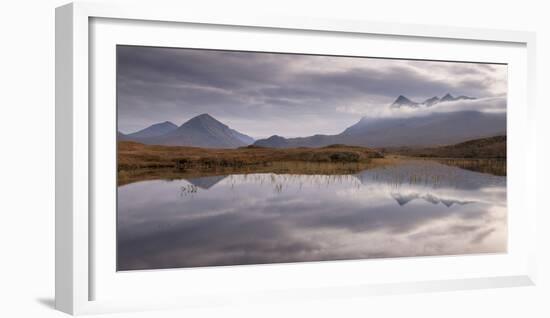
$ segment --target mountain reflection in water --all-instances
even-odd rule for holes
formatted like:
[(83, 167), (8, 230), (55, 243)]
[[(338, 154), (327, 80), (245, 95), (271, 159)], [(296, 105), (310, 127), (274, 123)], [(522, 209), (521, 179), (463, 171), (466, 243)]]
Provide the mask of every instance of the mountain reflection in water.
[(506, 192), (506, 177), (474, 172), (429, 161), (412, 161), (400, 165), (368, 170), (354, 175), (293, 175), (259, 174), (217, 176), (174, 181), (160, 180), (138, 182), (118, 187), (118, 270), (148, 269), (289, 262), (377, 258), (392, 257), (505, 252), (507, 243)]

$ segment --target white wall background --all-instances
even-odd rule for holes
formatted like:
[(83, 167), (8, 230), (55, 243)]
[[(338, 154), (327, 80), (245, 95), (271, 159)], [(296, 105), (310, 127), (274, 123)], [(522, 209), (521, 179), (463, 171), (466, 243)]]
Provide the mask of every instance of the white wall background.
[[(0, 55), (0, 226), (0, 317), (61, 317), (65, 315), (53, 310), (54, 275), (54, 8), (67, 2), (58, 0), (7, 1), (1, 1), (0, 35), (1, 44)], [(550, 80), (550, 21), (545, 1), (413, 0), (356, 1), (286, 0), (257, 1), (249, 0), (211, 1), (186, 1), (190, 7), (202, 6), (228, 13), (244, 11), (251, 12), (273, 12), (279, 14), (366, 20), (536, 31), (538, 35), (538, 160), (540, 164), (549, 156), (550, 106), (545, 96)], [(376, 297), (272, 306), (254, 305), (243, 307), (197, 309), (183, 312), (141, 313), (108, 315), (114, 317), (173, 317), (185, 315), (195, 317), (282, 317), (335, 317), (443, 317), (550, 317), (550, 260), (549, 235), (546, 231), (550, 224), (544, 204), (547, 186), (542, 180), (550, 176), (548, 167), (538, 166), (539, 178), (540, 239), (539, 248), (540, 253), (538, 286), (521, 288)]]

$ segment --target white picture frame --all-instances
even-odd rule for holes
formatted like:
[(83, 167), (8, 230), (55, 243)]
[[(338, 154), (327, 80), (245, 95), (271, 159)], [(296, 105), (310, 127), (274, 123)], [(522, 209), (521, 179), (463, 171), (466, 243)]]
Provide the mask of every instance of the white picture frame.
[[(521, 224), (514, 241), (522, 242), (511, 256), (491, 255), (484, 257), (442, 257), (411, 260), (411, 265), (426, 268), (431, 261), (448, 270), (437, 276), (424, 274), (396, 275), (377, 280), (373, 278), (354, 279), (350, 276), (330, 280), (327, 275), (339, 271), (359, 274), (376, 273), (377, 267), (396, 272), (408, 261), (392, 260), (382, 263), (371, 262), (368, 268), (361, 262), (328, 262), (322, 265), (316, 264), (252, 266), (211, 269), (207, 272), (186, 271), (186, 278), (214, 276), (228, 285), (212, 293), (191, 291), (176, 294), (171, 288), (164, 293), (148, 294), (136, 301), (134, 297), (119, 298), (115, 295), (145, 282), (152, 288), (153, 274), (141, 273), (135, 275), (135, 280), (127, 275), (121, 280), (107, 280), (95, 262), (99, 254), (95, 252), (97, 244), (116, 244), (112, 239), (100, 242), (92, 236), (103, 224), (90, 213), (101, 202), (94, 202), (95, 183), (104, 180), (95, 175), (101, 167), (97, 165), (98, 140), (109, 136), (100, 136), (94, 128), (104, 111), (98, 112), (92, 107), (98, 96), (92, 94), (95, 84), (91, 76), (103, 76), (95, 74), (92, 61), (96, 52), (90, 45), (103, 36), (110, 46), (118, 41), (116, 37), (107, 38), (105, 31), (94, 29), (94, 21), (110, 19), (125, 21), (126, 34), (134, 32), (127, 22), (150, 23), (172, 23), (158, 33), (156, 41), (169, 41), (174, 25), (214, 26), (219, 29), (234, 27), (253, 29), (256, 33), (268, 30), (288, 34), (294, 32), (317, 32), (320, 37), (335, 34), (392, 37), (422, 39), (436, 43), (447, 41), (461, 41), (472, 43), (483, 43), (514, 47), (517, 52), (512, 59), (519, 67), (510, 75), (515, 94), (510, 97), (509, 116), (513, 118), (508, 128), (514, 137), (509, 137), (510, 151), (534, 157), (535, 107), (535, 34), (528, 32), (489, 30), (391, 23), (376, 23), (361, 21), (322, 20), (276, 16), (227, 16), (190, 10), (182, 5), (156, 7), (152, 4), (118, 5), (114, 3), (104, 4), (77, 2), (56, 9), (56, 297), (56, 308), (70, 314), (96, 313), (256, 301), (263, 302), (314, 299), (429, 291), (521, 286), (534, 284), (536, 278), (535, 221), (538, 211), (535, 205), (534, 190), (536, 183), (534, 165), (522, 165), (522, 158), (509, 160), (511, 194), (518, 193), (517, 198), (512, 197), (509, 208), (522, 212), (522, 219), (512, 218), (510, 222)], [(267, 280), (261, 288), (253, 285), (237, 288), (237, 280), (254, 282), (267, 273), (276, 277), (306, 277), (287, 284)], [(180, 270), (163, 271), (153, 278), (161, 285), (184, 274)], [(95, 283), (99, 278), (111, 290), (114, 294), (107, 297), (97, 297)], [(503, 264), (501, 270), (475, 270), (483, 262), (490, 264)], [(471, 57), (474, 51), (463, 50), (465, 58)], [(521, 173), (513, 173), (515, 166), (522, 166)], [(456, 270), (459, 266), (465, 269), (463, 274)]]

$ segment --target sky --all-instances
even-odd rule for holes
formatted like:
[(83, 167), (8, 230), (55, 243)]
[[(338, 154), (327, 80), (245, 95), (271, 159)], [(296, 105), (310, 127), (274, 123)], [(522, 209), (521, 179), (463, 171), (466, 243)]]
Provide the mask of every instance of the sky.
[[(473, 63), (310, 55), (172, 48), (117, 46), (117, 61), (118, 129), (124, 133), (130, 133), (159, 122), (170, 121), (177, 125), (206, 112), (230, 127), (257, 139), (277, 134), (286, 137), (310, 136), (316, 134), (338, 134), (364, 117), (418, 116), (431, 112), (470, 110), (489, 112), (506, 112), (507, 65)], [(476, 100), (441, 103), (430, 108), (410, 109), (393, 109), (389, 107), (400, 94), (416, 102), (421, 102), (433, 96), (441, 97), (447, 93), (475, 97)]]

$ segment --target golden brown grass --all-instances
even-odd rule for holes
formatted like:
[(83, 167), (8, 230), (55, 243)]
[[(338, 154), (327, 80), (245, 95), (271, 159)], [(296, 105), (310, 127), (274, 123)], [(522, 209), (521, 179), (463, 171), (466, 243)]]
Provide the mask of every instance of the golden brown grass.
[(385, 152), (392, 153), (414, 157), (441, 158), (457, 158), (480, 159), (504, 159), (507, 157), (506, 136), (495, 136), (492, 137), (476, 139), (456, 144), (436, 147), (416, 148), (409, 148), (405, 147), (397, 148), (389, 148), (385, 149)]
[(213, 149), (190, 147), (165, 146), (145, 145), (133, 142), (118, 142), (118, 170), (128, 170), (148, 168), (169, 168), (190, 169), (216, 167), (239, 167), (253, 165), (264, 165), (270, 163), (283, 161), (296, 162), (355, 163), (368, 161), (373, 158), (380, 158), (383, 156), (378, 152), (369, 148), (344, 146), (331, 146), (320, 148), (300, 148), (282, 149), (255, 147), (247, 147), (235, 149)]
[(506, 159), (481, 159), (447, 158), (437, 158), (435, 160), (443, 164), (451, 166), (455, 166), (464, 169), (483, 173), (487, 173), (499, 176), (507, 176), (507, 164)]
[[(369, 148), (350, 146), (336, 145), (320, 148), (294, 148), (286, 149), (255, 147), (247, 147), (236, 149), (209, 149), (203, 148), (145, 145), (133, 142), (118, 142), (118, 186), (144, 180), (193, 178), (207, 176), (260, 173), (323, 175), (339, 175), (352, 174), (371, 168), (397, 164), (415, 158), (410, 156), (396, 155), (389, 155), (383, 156), (378, 152)], [(483, 159), (437, 158), (421, 158), (427, 160), (435, 160), (444, 164), (475, 171), (506, 176), (506, 160)]]
[(121, 185), (142, 180), (161, 179), (174, 179), (214, 175), (221, 175), (235, 173), (265, 173), (324, 174), (328, 175), (339, 174), (350, 174), (376, 166), (391, 164), (398, 159), (391, 157), (385, 158), (378, 152), (369, 148), (337, 145), (320, 148), (300, 148), (282, 149), (255, 147), (245, 147), (237, 149), (210, 149), (191, 147), (180, 147), (145, 145), (133, 142), (118, 142), (118, 184)]

